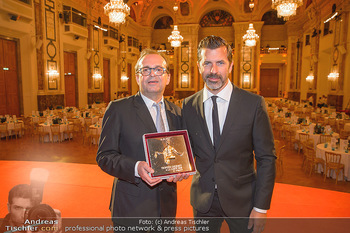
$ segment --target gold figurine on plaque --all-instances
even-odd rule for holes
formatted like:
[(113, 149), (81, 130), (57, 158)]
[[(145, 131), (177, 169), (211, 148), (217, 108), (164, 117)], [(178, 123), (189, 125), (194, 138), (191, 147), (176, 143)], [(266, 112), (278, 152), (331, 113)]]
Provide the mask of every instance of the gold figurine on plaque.
[(162, 138), (159, 140), (164, 141), (165, 141), (166, 145), (163, 151), (161, 152), (156, 151), (154, 155), (156, 159), (159, 156), (163, 155), (165, 164), (169, 164), (170, 162), (170, 160), (172, 160), (176, 158), (176, 156), (181, 156), (185, 153), (184, 152), (180, 153), (173, 147), (170, 144), (170, 138)]

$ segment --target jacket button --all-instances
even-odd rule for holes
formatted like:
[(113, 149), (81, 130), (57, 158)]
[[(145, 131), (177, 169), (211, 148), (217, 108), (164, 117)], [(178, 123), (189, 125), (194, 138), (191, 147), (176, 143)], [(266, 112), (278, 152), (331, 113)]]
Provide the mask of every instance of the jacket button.
[(215, 182), (215, 178), (212, 178), (212, 181)]

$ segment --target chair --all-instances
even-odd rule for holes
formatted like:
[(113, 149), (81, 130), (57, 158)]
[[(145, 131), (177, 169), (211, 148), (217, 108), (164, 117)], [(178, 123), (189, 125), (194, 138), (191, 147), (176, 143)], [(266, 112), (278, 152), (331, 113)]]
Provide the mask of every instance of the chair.
[(276, 134), (276, 138), (282, 138), (282, 133), (283, 135), (282, 131), (283, 127), (284, 119), (283, 117), (278, 117), (275, 121), (275, 128)]
[(69, 141), (73, 138), (74, 132), (74, 125), (72, 124), (67, 124), (67, 128), (64, 132), (67, 136)]
[(283, 165), (283, 163), (285, 151), (285, 147), (287, 146), (283, 145), (280, 149), (279, 147), (278, 153), (276, 153), (277, 157), (276, 162), (276, 167), (277, 173), (280, 173), (282, 177), (284, 172)]
[(318, 124), (319, 124), (323, 125), (325, 121), (324, 117), (322, 115), (318, 115), (316, 118), (317, 125)]
[(83, 140), (83, 144), (84, 146), (85, 142), (89, 142), (89, 140), (91, 145), (91, 137), (92, 135), (89, 129), (87, 132), (84, 128), (83, 132), (83, 136), (82, 134), (83, 138), (82, 136)]
[(7, 124), (5, 122), (4, 124), (0, 124), (0, 137), (1, 139), (2, 135), (4, 135), (6, 140), (7, 140), (8, 136)]
[(300, 132), (302, 133), (299, 133), (298, 148), (298, 154), (299, 156), (303, 143), (306, 142), (308, 139), (309, 141), (309, 134), (304, 132)]
[(313, 145), (312, 146), (308, 145), (305, 144), (305, 153), (306, 157), (305, 162), (305, 169), (306, 173), (309, 167), (310, 170), (309, 175), (311, 175), (314, 170), (316, 165), (321, 164), (322, 167), (324, 171), (324, 168), (325, 160), (321, 158), (317, 158), (316, 155)]
[(56, 124), (54, 124), (50, 126), (52, 138), (52, 142), (55, 142), (54, 138), (55, 138), (56, 135), (57, 137), (57, 141), (60, 142), (61, 142), (61, 136), (60, 129), (60, 125)]
[(15, 135), (15, 136), (17, 140), (18, 136), (20, 136), (22, 131), (22, 123), (15, 123), (14, 125), (14, 129), (12, 129), (12, 134)]
[(37, 129), (39, 137), (39, 142), (44, 142), (45, 136), (51, 137), (50, 136), (50, 132), (46, 131), (44, 127), (45, 126), (39, 125)]
[(290, 129), (287, 129), (283, 131), (285, 136), (286, 141), (286, 145), (288, 145), (292, 148), (293, 148), (293, 144), (296, 143), (298, 144), (298, 140), (294, 138), (296, 138), (296, 132), (294, 130)]
[(92, 118), (85, 118), (84, 123), (86, 132), (87, 131), (89, 131), (89, 126), (92, 125)]
[(337, 129), (337, 125), (336, 118), (328, 118), (328, 125), (330, 125), (333, 131), (337, 131), (338, 127)]
[(39, 135), (39, 130), (38, 132), (39, 124), (37, 123), (35, 123), (31, 121), (30, 124), (30, 133), (29, 135), (31, 136), (32, 142), (34, 138), (38, 135)]
[(325, 166), (324, 180), (325, 182), (328, 172), (328, 171), (333, 170), (336, 174), (336, 183), (337, 185), (338, 177), (339, 173), (342, 172), (343, 177), (342, 177), (344, 180), (344, 164), (341, 163), (341, 154), (338, 154), (326, 151), (325, 154), (326, 159)]
[(91, 133), (91, 144), (98, 145), (99, 143), (100, 134), (98, 133), (98, 129), (90, 129)]
[(328, 134), (321, 134), (320, 137), (320, 144), (325, 143), (330, 143), (331, 141), (332, 136)]

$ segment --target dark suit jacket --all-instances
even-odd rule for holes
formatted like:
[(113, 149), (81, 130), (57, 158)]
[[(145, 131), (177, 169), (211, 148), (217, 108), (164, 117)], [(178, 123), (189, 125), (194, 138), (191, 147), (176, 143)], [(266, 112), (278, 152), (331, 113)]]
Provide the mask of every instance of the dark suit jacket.
[[(198, 211), (205, 214), (210, 208), (212, 202), (216, 183), (219, 199), (222, 207), (226, 215), (230, 217), (248, 217), (253, 207), (264, 209), (269, 209), (274, 185), (275, 173), (275, 162), (274, 139), (264, 101), (262, 97), (243, 90), (233, 85), (233, 90), (219, 145), (215, 152), (207, 127), (204, 114), (203, 94), (202, 90), (184, 100), (182, 116), (186, 127), (190, 135), (192, 146), (196, 161), (196, 165), (198, 172), (193, 176), (191, 190), (191, 204)], [(253, 151), (257, 162), (257, 176), (254, 167), (254, 156)]]
[[(134, 169), (137, 161), (145, 161), (145, 155), (142, 137), (145, 133), (153, 133), (157, 131), (151, 116), (140, 94), (139, 93), (133, 96), (111, 102), (106, 111), (103, 120), (103, 126), (96, 160), (101, 169), (112, 176), (117, 177), (114, 181), (110, 206), (113, 217), (175, 217), (176, 211), (176, 184), (164, 181), (152, 188), (144, 182), (141, 178), (135, 177)], [(181, 111), (179, 107), (165, 100), (164, 99), (169, 130), (176, 130), (181, 128)]]

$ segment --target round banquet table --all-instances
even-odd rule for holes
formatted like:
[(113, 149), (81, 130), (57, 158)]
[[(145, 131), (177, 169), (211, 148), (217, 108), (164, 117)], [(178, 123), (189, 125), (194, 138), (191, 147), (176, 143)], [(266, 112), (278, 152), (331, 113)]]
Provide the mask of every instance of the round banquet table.
[[(325, 143), (321, 143), (323, 144), (318, 144), (316, 148), (316, 157), (321, 158), (325, 160), (325, 153), (326, 151), (338, 154), (341, 154), (341, 163), (344, 164), (344, 179), (349, 181), (350, 179), (349, 175), (350, 173), (350, 153), (343, 150), (337, 149), (332, 150), (332, 149), (329, 142), (327, 148), (325, 148)], [(320, 172), (323, 172), (322, 166), (320, 165), (319, 164), (317, 170), (320, 174)], [(330, 175), (334, 180), (336, 177), (336, 176), (334, 172), (332, 170)], [(337, 180), (341, 180), (342, 179), (341, 172)], [(329, 174), (326, 175), (329, 176)]]
[[(9, 122), (5, 122), (2, 124), (6, 124), (6, 127), (8, 132), (8, 136), (12, 136), (13, 134), (12, 130), (14, 130), (15, 126), (16, 123), (19, 123), (21, 127), (21, 132), (19, 136), (21, 137), (23, 132), (22, 133), (24, 126), (24, 122), (22, 120), (18, 120), (15, 122), (13, 121)], [(0, 138), (5, 137), (5, 134), (0, 134)]]
[[(320, 138), (320, 134), (314, 134), (308, 131), (302, 130), (297, 130), (296, 133), (296, 139), (299, 139), (299, 134), (303, 132), (305, 132), (309, 134), (309, 138), (312, 139), (313, 139), (314, 143), (314, 148), (316, 148), (316, 145), (319, 144)], [(332, 137), (339, 138), (339, 134), (337, 133), (331, 133)], [(330, 134), (326, 134), (324, 135), (328, 135)]]
[[(73, 125), (73, 122), (69, 122), (67, 123), (63, 123), (59, 124), (60, 128), (60, 132), (61, 136), (60, 141), (62, 141), (69, 138), (72, 138), (72, 135), (67, 135), (66, 132), (68, 128), (68, 125)], [(43, 126), (43, 128), (45, 132), (49, 132), (49, 137), (47, 136), (44, 137), (44, 142), (54, 141), (53, 140), (51, 130), (51, 124), (45, 123), (41, 123), (40, 126)]]

